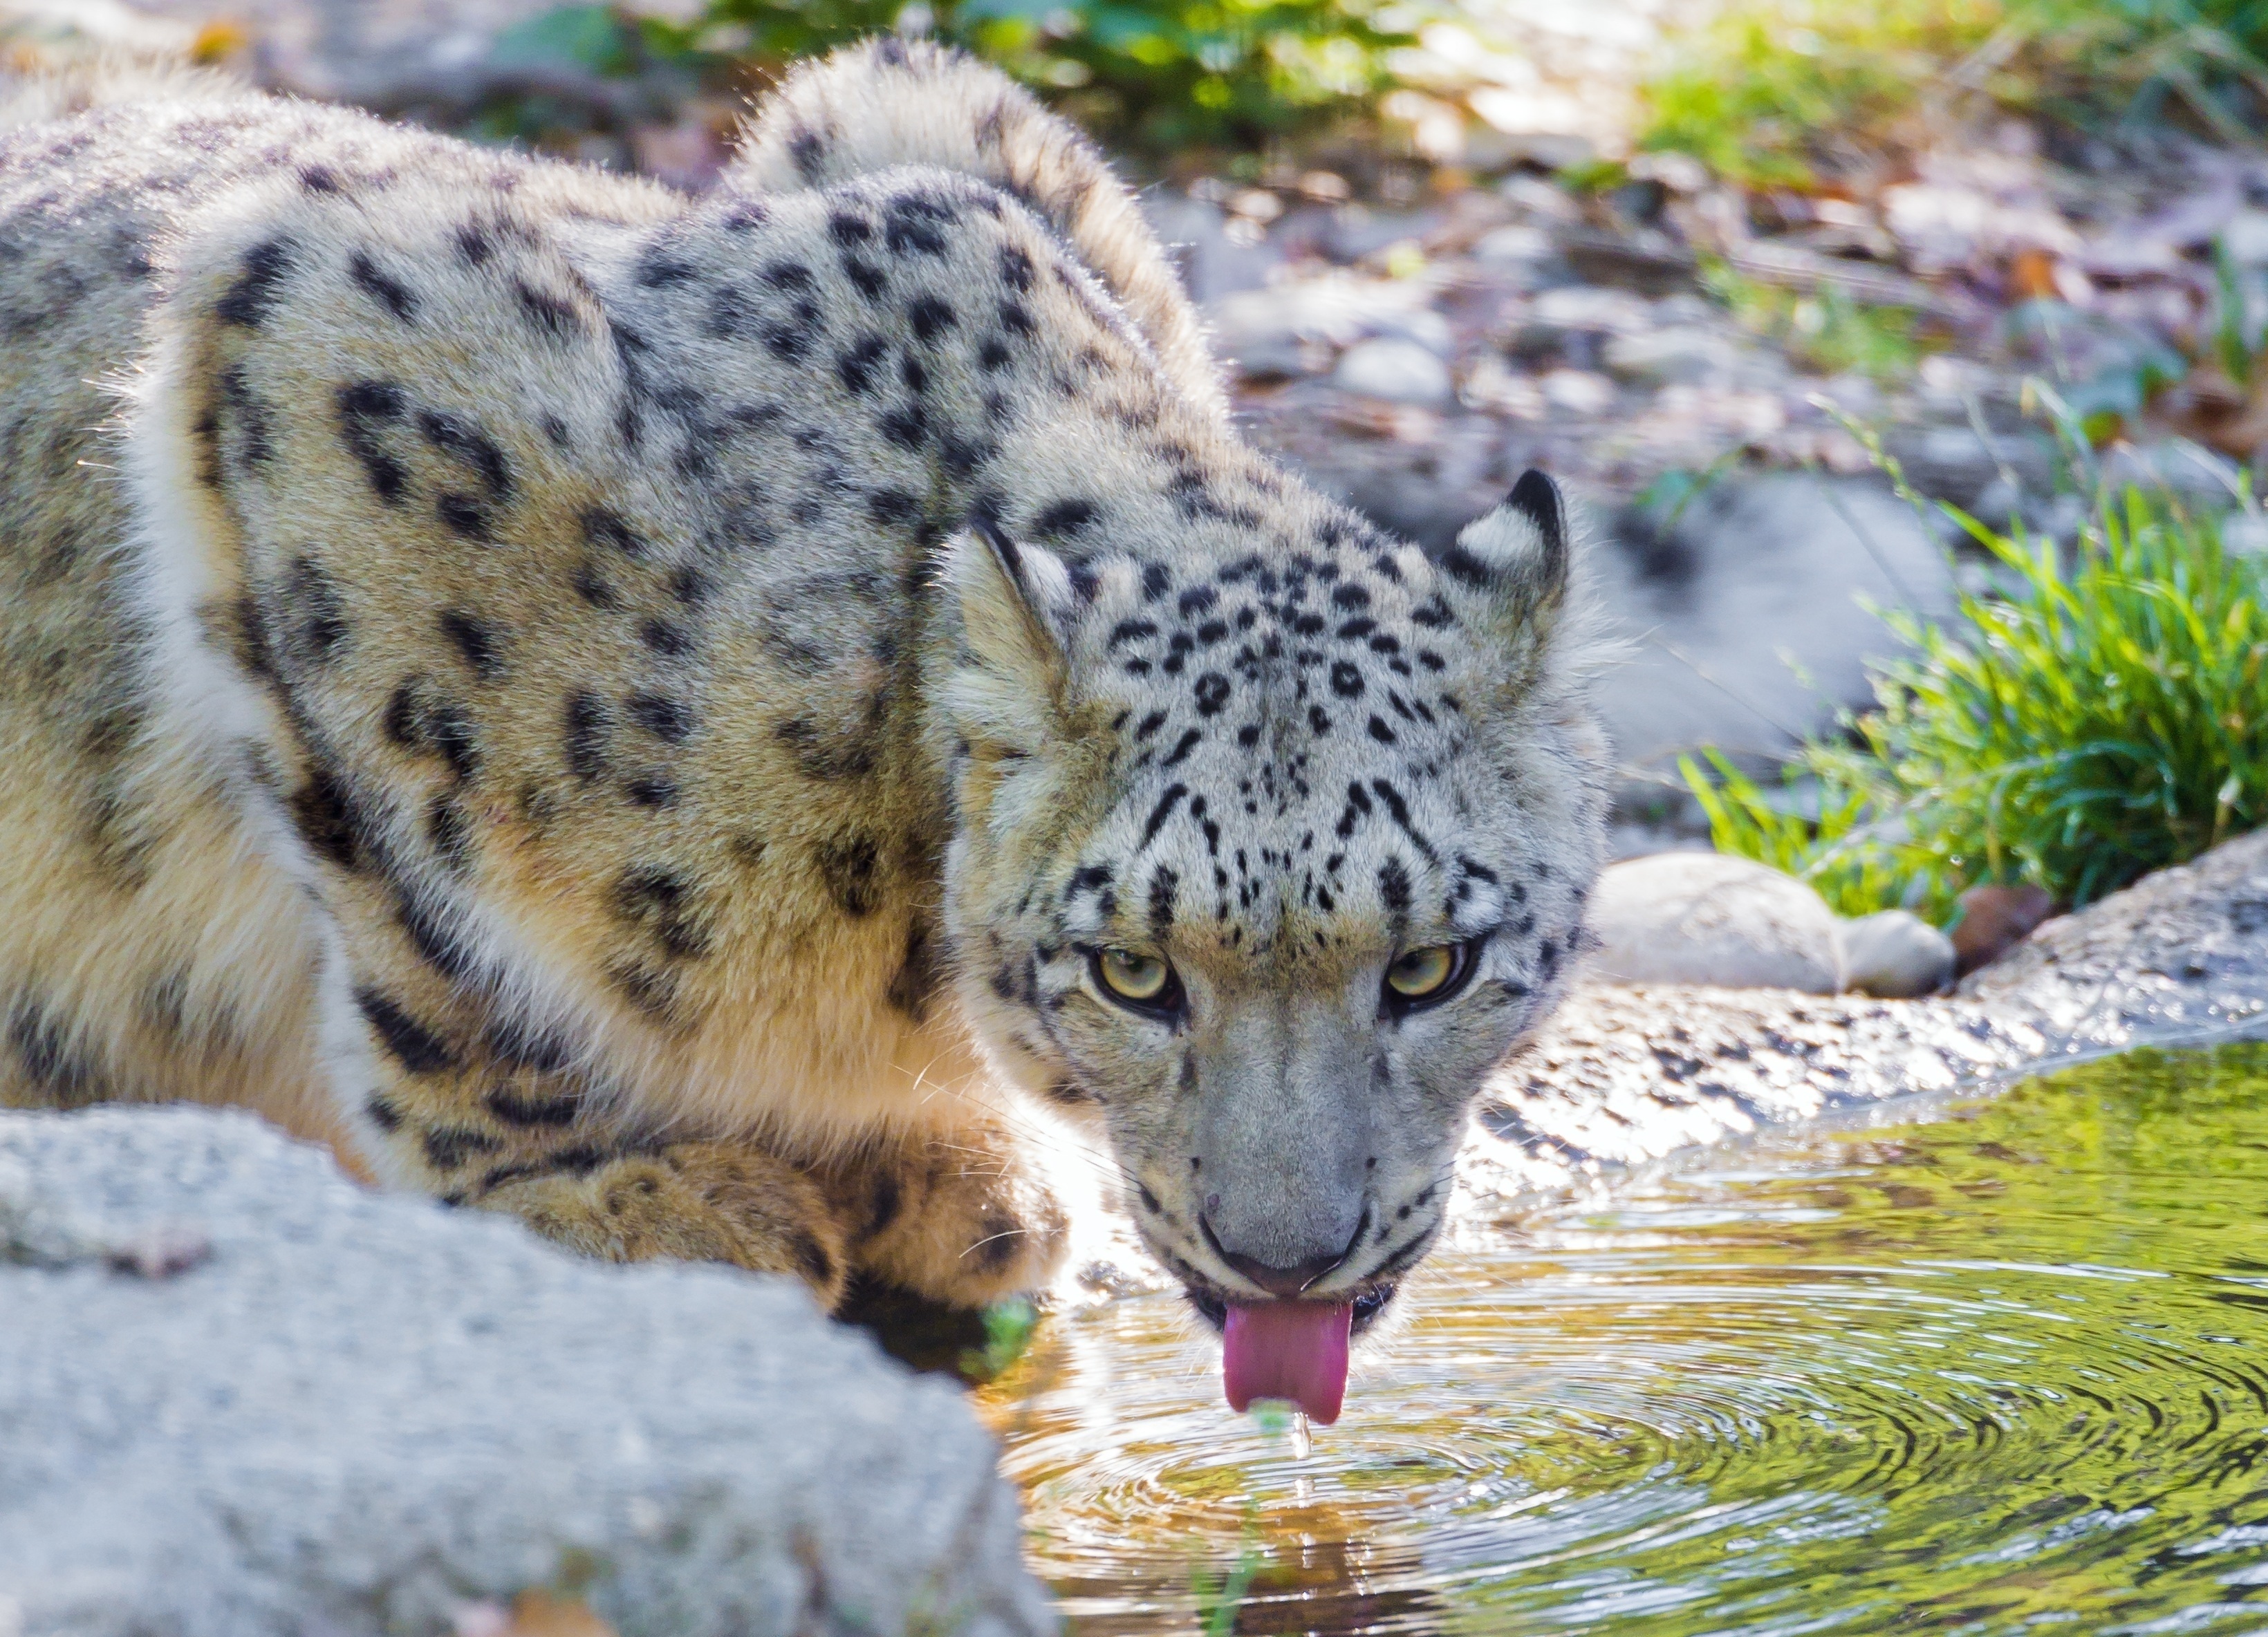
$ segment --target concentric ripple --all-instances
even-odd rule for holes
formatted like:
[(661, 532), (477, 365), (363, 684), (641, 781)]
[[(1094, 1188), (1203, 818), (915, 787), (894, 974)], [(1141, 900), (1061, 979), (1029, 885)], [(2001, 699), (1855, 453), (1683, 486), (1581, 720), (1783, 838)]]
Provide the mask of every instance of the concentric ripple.
[(1733, 1633), (1881, 1632), (2268, 1632), (2268, 1050), (2234, 1047), (2214, 1054), (2128, 1059), (2051, 1076), (1933, 1123), (1748, 1149), (1578, 1205), (1481, 1227), (1404, 1293), (1402, 1320), (1359, 1358), (1344, 1420), (1313, 1434), (1232, 1415), (1220, 1403), (1215, 1351), (1168, 1298), (1129, 1301), (1062, 1318), (986, 1401), (1028, 1501), (1035, 1566), (1057, 1588), (1073, 1632)]

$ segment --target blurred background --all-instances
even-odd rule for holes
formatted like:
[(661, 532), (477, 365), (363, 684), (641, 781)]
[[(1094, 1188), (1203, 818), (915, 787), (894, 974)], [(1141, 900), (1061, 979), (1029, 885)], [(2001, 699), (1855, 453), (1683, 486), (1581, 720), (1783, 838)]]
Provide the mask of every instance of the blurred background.
[[(2130, 481), (2228, 516), (2220, 534), (2239, 556), (2268, 542), (2249, 490), (2267, 435), (2268, 0), (652, 0), (618, 4), (482, 0), (0, 0), (0, 53), (19, 68), (118, 42), (232, 68), (264, 85), (700, 189), (715, 177), (746, 105), (794, 57), (880, 30), (950, 40), (997, 62), (1095, 136), (1136, 184), (1211, 323), (1250, 436), (1390, 526), (1441, 543), (1533, 464), (1567, 481), (1590, 519), (1589, 573), (1626, 646), (1603, 687), (1623, 769), (1616, 849), (1705, 845), (1710, 818), (1679, 759), (1706, 745), (1752, 774), (1786, 761), (1876, 701), (1870, 671), (1906, 649), (1884, 610), (1938, 620), (2006, 586), (2010, 565), (1938, 503), (2068, 552), (2110, 491)], [(1815, 804), (1800, 780), (1771, 801)]]

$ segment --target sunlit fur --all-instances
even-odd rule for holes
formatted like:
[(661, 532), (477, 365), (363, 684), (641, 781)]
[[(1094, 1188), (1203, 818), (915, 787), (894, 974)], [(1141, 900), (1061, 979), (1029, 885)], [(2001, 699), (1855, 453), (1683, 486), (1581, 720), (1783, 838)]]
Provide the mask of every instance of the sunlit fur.
[[(1242, 449), (1164, 256), (1093, 150), (996, 75), (942, 53), (884, 43), (803, 70), (766, 105), (724, 185), (703, 199), (186, 78), (9, 88), (0, 158), (0, 1102), (181, 1097), (249, 1102), (395, 1184), (504, 1211), (594, 1254), (710, 1257), (799, 1274), (833, 1301), (857, 1271), (965, 1303), (1044, 1279), (1064, 1230), (1001, 1079), (1074, 1111), (1101, 1107), (1145, 1233), (1197, 1286), (1250, 1296), (1197, 1225), (1260, 1262), (1299, 1261), (1355, 1214), (1378, 1228), (1323, 1288), (1371, 1281), (1423, 1250), (1470, 1095), (1551, 999), (1597, 859), (1597, 743), (1576, 694), (1557, 496), (1530, 488), (1431, 562)], [(1454, 1002), (1395, 1019), (1379, 1010), (1383, 965), (1411, 944), (1486, 936), (1478, 974)], [(1180, 1025), (1135, 1016), (1091, 987), (1083, 950), (1108, 942), (1171, 958), (1191, 1001)]]

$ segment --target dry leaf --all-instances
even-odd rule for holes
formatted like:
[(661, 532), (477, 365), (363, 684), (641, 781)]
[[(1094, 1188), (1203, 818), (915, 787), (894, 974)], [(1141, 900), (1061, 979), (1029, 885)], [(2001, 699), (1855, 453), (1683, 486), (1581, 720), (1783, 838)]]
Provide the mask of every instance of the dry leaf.
[(2013, 291), (2025, 298), (2058, 299), (2060, 292), (2055, 258), (2045, 251), (2036, 247), (2027, 247), (2018, 251), (2010, 265), (2010, 285)]
[(509, 1637), (617, 1637), (614, 1628), (588, 1610), (579, 1599), (559, 1599), (542, 1590), (533, 1589), (521, 1592), (514, 1600)]
[(613, 1626), (590, 1611), (580, 1600), (559, 1598), (537, 1589), (519, 1593), (509, 1609), (490, 1599), (460, 1605), (452, 1613), (456, 1637), (618, 1637)]

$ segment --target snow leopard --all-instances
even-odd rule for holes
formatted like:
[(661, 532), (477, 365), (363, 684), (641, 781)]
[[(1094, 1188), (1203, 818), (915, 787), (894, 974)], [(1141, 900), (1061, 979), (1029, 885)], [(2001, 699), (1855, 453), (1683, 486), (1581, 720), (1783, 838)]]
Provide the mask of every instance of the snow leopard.
[(1030, 1132), (1055, 1121), (1108, 1155), (1116, 1194), (1152, 1252), (1212, 1320), (1294, 1302), (1371, 1319), (1441, 1230), (1454, 1155), (1476, 1094), (1565, 987), (1602, 851), (1604, 746), (1585, 700), (1586, 647), (1562, 493), (1532, 472), (1445, 548), (1400, 540), (1241, 443), (1197, 316), (1132, 194), (1083, 136), (994, 70), (941, 47), (888, 38), (799, 66), (755, 110), (718, 185), (698, 195), (187, 75), (16, 84), (0, 108), (0, 1104), (55, 1109), (112, 1099), (241, 1103), (333, 1148), (370, 1180), (499, 1213), (596, 1257), (708, 1259), (802, 1279), (828, 1305), (860, 1278), (966, 1307), (1044, 1284), (1064, 1252), (1066, 1215)]

